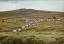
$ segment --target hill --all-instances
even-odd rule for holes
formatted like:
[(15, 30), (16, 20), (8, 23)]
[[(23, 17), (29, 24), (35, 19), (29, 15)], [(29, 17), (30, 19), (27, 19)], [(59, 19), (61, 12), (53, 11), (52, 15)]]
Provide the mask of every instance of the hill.
[(64, 13), (64, 12), (61, 12), (49, 11), (38, 10), (30, 9), (18, 9), (16, 10), (9, 11), (1, 12), (0, 11), (0, 16), (14, 16), (19, 15), (17, 16), (24, 15), (43, 15), (43, 17), (45, 13), (46, 16), (52, 15), (50, 16), (55, 15), (63, 15)]
[(64, 44), (64, 12), (60, 12), (46, 11), (39, 10), (29, 9), (18, 9), (20, 10), (16, 10), (10, 11), (0, 12), (0, 44)]
[(59, 29), (63, 30), (64, 29), (63, 26), (64, 22), (63, 24), (64, 20), (64, 12), (60, 12), (46, 11), (39, 10), (29, 9), (20, 9), (11, 11), (0, 12), (0, 31), (4, 31), (2, 30), (7, 31), (13, 31), (11, 30), (16, 29), (18, 32), (19, 27), (21, 30), (33, 30), (31, 29), (35, 30), (39, 30), (37, 31), (42, 30), (58, 30), (56, 29), (61, 30)]

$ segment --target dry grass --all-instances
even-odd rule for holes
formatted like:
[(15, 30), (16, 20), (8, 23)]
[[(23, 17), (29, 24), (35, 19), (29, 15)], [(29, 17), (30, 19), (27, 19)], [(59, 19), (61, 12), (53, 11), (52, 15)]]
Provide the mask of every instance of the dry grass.
[[(0, 15), (0, 44), (64, 44), (64, 13), (52, 12), (39, 11), (33, 10), (28, 9), (28, 10), (21, 11), (23, 10), (20, 11), (18, 10), (19, 11), (14, 11), (4, 12), (0, 13), (1, 17)], [(20, 27), (22, 30), (22, 26), (26, 24), (26, 19), (31, 19), (34, 24), (37, 24), (29, 28), (23, 29), (23, 31), (19, 32), (12, 32), (11, 29), (12, 31), (14, 27), (15, 29)], [(42, 19), (45, 19), (43, 21), (39, 21)], [(53, 18), (55, 15), (56, 18), (55, 19)], [(62, 20), (57, 20), (57, 19), (61, 19)], [(50, 19), (52, 20), (47, 20)], [(34, 21), (35, 20), (37, 21)]]
[[(22, 44), (23, 43), (24, 44), (25, 43), (25, 44), (51, 44), (52, 43), (52, 44), (61, 44), (64, 43), (64, 42), (61, 41), (64, 41), (63, 37), (64, 38), (64, 34), (63, 34), (64, 32), (49, 32), (47, 31), (47, 32), (33, 32), (33, 31), (32, 32), (27, 31), (27, 32), (2, 32), (0, 33), (1, 36), (0, 36), (0, 41), (2, 41), (3, 44), (7, 44), (8, 42), (9, 44), (17, 44), (19, 43)], [(15, 43), (14, 43), (15, 42)], [(59, 43), (60, 42), (60, 43)], [(61, 42), (62, 42), (62, 43)]]

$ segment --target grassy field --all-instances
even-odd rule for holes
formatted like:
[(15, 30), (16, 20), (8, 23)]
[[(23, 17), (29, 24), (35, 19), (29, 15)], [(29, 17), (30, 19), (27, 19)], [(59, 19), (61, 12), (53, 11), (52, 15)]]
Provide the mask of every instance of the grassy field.
[[(56, 12), (47, 12), (43, 11), (42, 13), (42, 11), (27, 9), (29, 10), (25, 10), (21, 9), (21, 11), (17, 10), (19, 11), (14, 11), (4, 12), (0, 13), (0, 44), (64, 44), (64, 13)], [(19, 30), (20, 28), (20, 32)]]
[[(64, 31), (63, 28), (64, 30), (64, 18), (62, 17), (61, 17), (57, 19), (50, 19), (46, 18), (48, 19), (44, 18), (45, 19), (39, 18), (32, 19), (34, 18), (31, 19), (33, 20), (29, 19), (28, 18), (28, 17), (24, 19), (19, 17), (18, 18), (16, 17), (11, 18), (13, 17), (4, 17), (3, 19), (3, 16), (0, 20), (0, 29), (1, 33), (3, 30), (4, 32), (7, 31), (8, 32), (12, 30), (13, 29), (19, 28), (25, 30), (25, 29), (39, 31), (39, 30), (43, 31), (41, 30), (46, 30), (51, 31), (49, 30), (53, 31), (53, 30), (57, 31), (55, 30), (60, 31)], [(24, 25), (24, 29), (23, 27)], [(58, 20), (59, 19), (61, 20)]]
[(64, 44), (64, 32), (53, 32), (55, 31), (49, 32), (50, 31), (44, 32), (38, 32), (30, 31), (32, 32), (28, 31), (26, 32), (1, 32), (0, 35), (0, 43), (5, 44)]
[[(22, 18), (15, 18), (11, 19), (13, 18), (9, 19), (10, 18), (6, 19), (8, 17), (6, 17), (4, 21), (1, 21), (2, 19), (0, 21), (0, 44), (64, 44), (64, 18), (61, 19), (60, 17), (61, 20), (54, 19), (56, 20), (52, 21), (51, 19), (51, 21), (44, 19), (44, 21), (39, 21), (40, 19), (39, 20), (37, 19), (36, 18), (37, 22), (36, 23), (34, 22), (36, 24), (37, 23), (36, 27), (33, 26), (34, 28), (31, 27), (30, 29), (28, 26), (28, 28), (24, 30), (23, 28), (23, 31), (19, 32), (14, 32), (9, 30), (12, 30), (12, 28), (16, 29), (16, 27), (20, 27), (22, 29), (23, 24), (27, 24), (26, 23), (23, 19), (22, 21)], [(33, 22), (34, 20), (31, 21)], [(21, 20), (21, 21), (20, 22), (20, 20)], [(17, 28), (17, 30), (18, 30), (18, 29)]]

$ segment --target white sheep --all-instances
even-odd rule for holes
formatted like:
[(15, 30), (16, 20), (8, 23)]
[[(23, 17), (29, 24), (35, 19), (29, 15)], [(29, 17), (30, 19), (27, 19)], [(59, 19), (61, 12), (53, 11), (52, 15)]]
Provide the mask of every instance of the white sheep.
[(14, 29), (13, 32), (17, 32), (18, 31)]

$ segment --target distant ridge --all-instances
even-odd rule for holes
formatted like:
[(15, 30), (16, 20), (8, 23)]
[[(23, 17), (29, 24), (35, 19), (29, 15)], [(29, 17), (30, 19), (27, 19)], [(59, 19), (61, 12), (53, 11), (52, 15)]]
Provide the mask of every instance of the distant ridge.
[(49, 14), (54, 15), (63, 15), (64, 17), (64, 12), (60, 12), (52, 11), (46, 11), (40, 10), (28, 9), (22, 8), (24, 9), (20, 9), (9, 11), (0, 12), (0, 16), (12, 16), (19, 15), (17, 16), (22, 15), (35, 15), (33, 14), (42, 15), (51, 15)]

